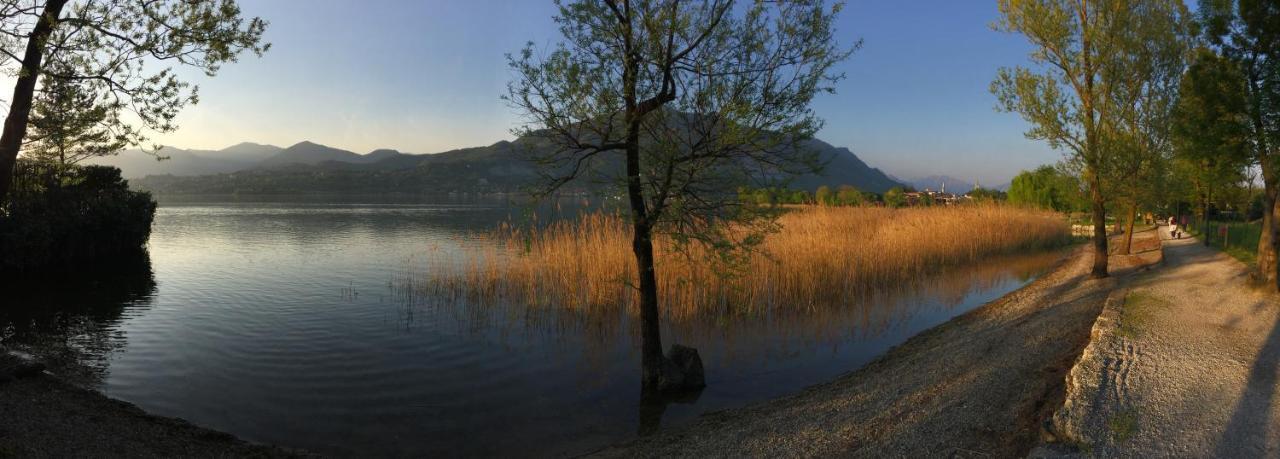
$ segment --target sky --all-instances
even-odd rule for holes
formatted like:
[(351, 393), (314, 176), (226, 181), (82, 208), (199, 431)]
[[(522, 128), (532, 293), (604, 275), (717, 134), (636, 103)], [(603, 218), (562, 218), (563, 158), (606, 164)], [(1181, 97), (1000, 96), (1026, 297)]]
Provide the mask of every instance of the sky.
[[(512, 77), (504, 56), (531, 41), (540, 47), (552, 47), (560, 38), (552, 20), (554, 5), (548, 0), (309, 1), (239, 0), (245, 14), (269, 20), (266, 38), (273, 47), (260, 58), (248, 55), (210, 79), (197, 72), (183, 71), (188, 80), (200, 86), (200, 103), (179, 115), (179, 131), (153, 137), (155, 143), (184, 148), (218, 149), (244, 141), (286, 146), (305, 140), (359, 152), (388, 147), (411, 153), (431, 153), (507, 140), (518, 116), (499, 97)], [(870, 165), (902, 178), (941, 174), (989, 185), (1003, 184), (1021, 170), (1057, 161), (1061, 154), (1024, 137), (1027, 126), (1017, 114), (997, 112), (988, 87), (999, 67), (1026, 64), (1029, 47), (1022, 37), (995, 32), (988, 26), (997, 16), (995, 0), (850, 0), (838, 20), (837, 35), (843, 45), (863, 39), (863, 47), (837, 68), (848, 76), (836, 86), (836, 94), (819, 96), (812, 107), (827, 123), (817, 137), (834, 145), (847, 147)]]

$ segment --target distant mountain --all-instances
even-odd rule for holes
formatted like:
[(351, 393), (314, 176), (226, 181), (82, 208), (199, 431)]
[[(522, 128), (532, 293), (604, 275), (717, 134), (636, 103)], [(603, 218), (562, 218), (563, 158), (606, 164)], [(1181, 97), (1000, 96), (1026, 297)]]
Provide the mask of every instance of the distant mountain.
[(271, 145), (266, 145), (248, 142), (243, 142), (217, 151), (215, 156), (224, 159), (239, 160), (255, 162), (261, 161), (280, 152), (282, 148)]
[(814, 139), (806, 147), (818, 150), (819, 158), (825, 165), (820, 174), (810, 174), (797, 177), (790, 183), (790, 188), (812, 190), (824, 185), (831, 187), (837, 187), (841, 185), (852, 185), (860, 190), (881, 193), (901, 184), (880, 170), (869, 166), (848, 149), (843, 147), (835, 147), (820, 140)]
[(306, 165), (314, 165), (329, 161), (357, 163), (367, 162), (360, 154), (345, 150), (326, 146), (307, 141), (303, 141), (282, 150), (264, 159), (258, 163), (257, 167), (275, 167), (299, 164)]
[[(209, 153), (194, 154), (183, 150), (182, 161), (173, 160), (156, 163), (153, 159), (146, 166), (118, 161), (127, 177), (147, 176), (132, 181), (133, 185), (160, 193), (211, 194), (249, 193), (270, 194), (315, 193), (431, 193), (467, 192), (517, 192), (538, 179), (537, 170), (525, 160), (528, 150), (541, 148), (536, 140), (520, 139), (513, 141), (501, 141), (487, 146), (458, 149), (434, 154), (408, 154), (388, 149), (375, 150), (365, 155), (309, 142), (301, 142), (285, 149), (253, 144), (239, 144), (219, 152), (218, 162), (188, 166), (191, 161), (209, 161)], [(790, 188), (813, 190), (820, 186), (852, 185), (864, 191), (881, 192), (900, 185), (881, 171), (869, 166), (846, 148), (838, 148), (819, 140), (811, 140), (804, 147), (815, 149), (826, 166), (822, 173), (796, 177), (790, 184)], [(584, 191), (599, 184), (579, 183), (570, 188)], [(250, 153), (261, 155), (257, 161), (238, 160)], [(616, 170), (619, 165), (608, 164), (602, 168)]]
[(138, 178), (150, 175), (170, 174), (180, 176), (189, 176), (228, 173), (255, 167), (259, 162), (281, 151), (279, 147), (245, 142), (220, 150), (191, 150), (172, 147), (163, 147), (155, 152), (149, 153), (137, 149), (125, 150), (116, 155), (90, 159), (87, 163), (119, 167), (126, 178)]

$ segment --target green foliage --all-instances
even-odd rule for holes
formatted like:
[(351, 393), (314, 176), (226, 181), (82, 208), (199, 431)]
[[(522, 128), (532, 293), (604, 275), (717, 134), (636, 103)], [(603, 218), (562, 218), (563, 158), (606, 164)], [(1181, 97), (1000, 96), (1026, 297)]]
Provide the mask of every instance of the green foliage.
[(1252, 161), (1246, 79), (1236, 63), (1207, 48), (1199, 48), (1183, 79), (1172, 123), (1175, 156), (1173, 168), (1180, 186), (1171, 188), (1183, 198), (1195, 203), (1198, 212), (1203, 218), (1216, 198), (1237, 193), (1247, 179), (1246, 173)]
[[(672, 0), (636, 0), (620, 3), (579, 0), (559, 3), (556, 19), (563, 41), (547, 52), (538, 52), (531, 44), (508, 59), (514, 77), (504, 97), (528, 122), (514, 129), (516, 134), (552, 148), (528, 150), (527, 158), (545, 175), (538, 193), (549, 193), (578, 178), (610, 184), (616, 191), (627, 195), (632, 218), (656, 231), (701, 242), (710, 248), (745, 249), (755, 229), (772, 230), (772, 213), (753, 214), (733, 192), (742, 183), (785, 183), (785, 178), (815, 171), (821, 166), (813, 149), (801, 148), (823, 124), (808, 106), (816, 94), (832, 91), (834, 82), (844, 77), (833, 68), (853, 51), (838, 45), (833, 25), (838, 9), (818, 0), (736, 3), (730, 1), (684, 2)], [(612, 167), (605, 157), (626, 156), (625, 167)]]
[(838, 188), (835, 198), (838, 204), (843, 205), (849, 205), (853, 206), (860, 205), (864, 202), (864, 198), (861, 192), (854, 187), (849, 185), (843, 185)]
[(829, 187), (825, 185), (818, 187), (815, 193), (815, 198), (817, 203), (827, 205), (835, 205), (835, 196)]
[(141, 135), (122, 120), (119, 115), (123, 108), (121, 101), (105, 101), (101, 95), (93, 91), (81, 80), (47, 78), (42, 80), (42, 87), (35, 100), (29, 122), (28, 143), (23, 152), (27, 158), (68, 166), (89, 158), (114, 154), (128, 146), (137, 144), (141, 139)]
[(115, 117), (124, 109), (144, 127), (160, 132), (176, 130), (175, 117), (186, 104), (198, 102), (197, 88), (181, 80), (171, 68), (161, 67), (157, 72), (143, 66), (147, 62), (175, 63), (195, 68), (210, 76), (215, 75), (223, 63), (236, 61), (242, 52), (249, 51), (261, 56), (271, 45), (261, 42), (267, 23), (259, 18), (244, 19), (235, 0), (216, 0), (196, 2), (179, 0), (141, 1), (135, 0), (77, 2), (69, 5), (59, 18), (45, 48), (48, 52), (43, 70), (43, 79), (63, 80), (95, 95), (101, 105)]
[(116, 257), (136, 255), (143, 252), (150, 233), (156, 205), (148, 193), (131, 191), (117, 168), (98, 166), (60, 166), (22, 160), (17, 165), (13, 189), (0, 211), (0, 264), (0, 272), (9, 275), (79, 267), (86, 264), (109, 261)]
[(883, 200), (886, 205), (893, 208), (899, 208), (907, 205), (908, 204), (904, 189), (901, 187), (894, 187), (884, 193)]
[[(1230, 222), (1210, 221), (1208, 227), (1212, 234), (1209, 235), (1210, 246), (1217, 248), (1247, 265), (1256, 266), (1257, 256), (1256, 251), (1261, 234), (1261, 227), (1260, 222)], [(1189, 233), (1200, 238), (1204, 238), (1203, 229), (1201, 225), (1192, 224), (1187, 228)], [(1227, 226), (1227, 236), (1225, 240), (1217, 233), (1222, 224)]]
[(976, 201), (985, 202), (1005, 201), (1007, 198), (1007, 193), (998, 190), (979, 187), (976, 187), (966, 194)]
[(1086, 206), (1079, 182), (1075, 177), (1066, 174), (1056, 168), (1046, 165), (1038, 168), (1033, 171), (1023, 171), (1014, 178), (1007, 193), (1008, 202), (1012, 204), (1028, 206), (1063, 212), (1084, 211)]

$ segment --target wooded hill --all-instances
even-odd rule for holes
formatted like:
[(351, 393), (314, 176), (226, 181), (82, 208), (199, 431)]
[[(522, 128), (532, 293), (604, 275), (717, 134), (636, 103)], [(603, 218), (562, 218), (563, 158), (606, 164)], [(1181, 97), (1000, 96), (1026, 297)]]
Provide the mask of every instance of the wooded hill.
[[(363, 154), (303, 141), (287, 148), (243, 143), (221, 150), (190, 150), (163, 148), (157, 154), (169, 158), (158, 162), (154, 156), (137, 150), (125, 151), (116, 156), (95, 159), (94, 163), (120, 167), (134, 187), (162, 194), (282, 194), (305, 193), (480, 193), (519, 192), (539, 179), (534, 165), (525, 160), (528, 149), (537, 147), (533, 141), (521, 139), (514, 142), (502, 141), (487, 146), (467, 148), (432, 154), (410, 154), (383, 148)], [(820, 186), (852, 185), (861, 190), (880, 193), (900, 184), (878, 169), (870, 167), (847, 148), (835, 147), (819, 140), (810, 140), (803, 146), (817, 152), (824, 165), (822, 173), (797, 177), (788, 184), (793, 189), (815, 189)], [(569, 186), (567, 191), (592, 191), (600, 188), (599, 183), (585, 181)]]

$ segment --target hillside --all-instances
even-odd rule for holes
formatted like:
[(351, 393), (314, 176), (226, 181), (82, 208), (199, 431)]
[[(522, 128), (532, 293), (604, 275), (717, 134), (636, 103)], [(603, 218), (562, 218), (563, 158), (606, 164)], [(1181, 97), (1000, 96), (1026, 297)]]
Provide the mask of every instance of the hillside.
[[(432, 154), (408, 154), (388, 149), (380, 149), (363, 155), (310, 142), (302, 142), (266, 155), (257, 161), (248, 161), (236, 153), (244, 149), (243, 144), (216, 152), (184, 154), (181, 163), (173, 160), (140, 165), (126, 159), (125, 154), (113, 159), (135, 186), (158, 193), (191, 194), (391, 193), (518, 192), (538, 178), (535, 168), (525, 160), (525, 152), (535, 147), (533, 141), (517, 140)], [(881, 192), (899, 184), (877, 169), (870, 167), (846, 148), (838, 148), (814, 139), (805, 146), (816, 149), (826, 165), (822, 173), (797, 177), (791, 184), (791, 188), (812, 190), (820, 186), (852, 185), (866, 191)], [(570, 187), (578, 192), (597, 187), (591, 184), (578, 184)]]

